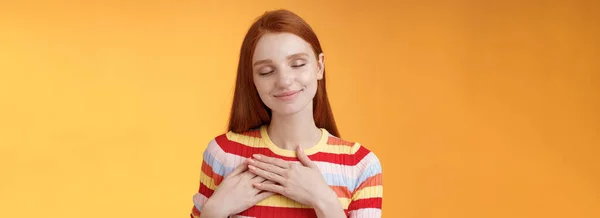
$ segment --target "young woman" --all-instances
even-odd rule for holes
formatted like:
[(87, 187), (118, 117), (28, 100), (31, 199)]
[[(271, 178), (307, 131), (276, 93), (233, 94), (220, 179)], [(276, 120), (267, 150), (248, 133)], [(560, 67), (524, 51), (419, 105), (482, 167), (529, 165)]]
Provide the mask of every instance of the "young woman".
[(191, 217), (258, 217), (297, 217), (380, 217), (382, 201), (382, 169), (377, 156), (359, 143), (342, 140), (335, 123), (326, 92), (324, 55), (317, 37), (311, 28), (302, 18), (287, 10), (278, 10), (265, 13), (249, 28), (241, 49), (232, 109), (229, 124), (229, 131), (212, 139), (203, 154), (199, 191), (194, 196)]

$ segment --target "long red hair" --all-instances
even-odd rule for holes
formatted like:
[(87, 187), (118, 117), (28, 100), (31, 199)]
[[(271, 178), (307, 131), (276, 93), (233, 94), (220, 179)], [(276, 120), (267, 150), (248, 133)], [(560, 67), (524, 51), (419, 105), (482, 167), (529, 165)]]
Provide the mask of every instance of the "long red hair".
[[(293, 12), (284, 9), (267, 12), (259, 17), (251, 26), (244, 39), (241, 47), (232, 106), (229, 122), (228, 130), (234, 132), (239, 133), (260, 127), (262, 125), (270, 123), (271, 115), (271, 110), (261, 101), (253, 81), (252, 59), (257, 42), (262, 35), (269, 32), (273, 33), (284, 32), (292, 33), (300, 37), (311, 45), (316, 57), (323, 52), (318, 39), (316, 35), (307, 22)], [(317, 90), (313, 102), (313, 117), (317, 127), (326, 129), (330, 133), (335, 136), (340, 137), (328, 99), (326, 89), (325, 71), (322, 79), (318, 81)]]

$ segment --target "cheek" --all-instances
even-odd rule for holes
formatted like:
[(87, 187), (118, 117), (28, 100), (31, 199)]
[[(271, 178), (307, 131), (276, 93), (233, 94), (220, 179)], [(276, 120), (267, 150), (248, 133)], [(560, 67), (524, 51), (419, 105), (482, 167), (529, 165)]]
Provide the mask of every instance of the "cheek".
[(317, 82), (317, 73), (318, 72), (310, 70), (312, 71), (306, 71), (301, 74), (298, 78), (298, 81), (304, 86), (309, 86), (307, 87), (316, 86)]
[(259, 78), (255, 78), (254, 81), (255, 88), (256, 88), (258, 93), (262, 96), (262, 95), (266, 95), (270, 92), (269, 83), (264, 79)]

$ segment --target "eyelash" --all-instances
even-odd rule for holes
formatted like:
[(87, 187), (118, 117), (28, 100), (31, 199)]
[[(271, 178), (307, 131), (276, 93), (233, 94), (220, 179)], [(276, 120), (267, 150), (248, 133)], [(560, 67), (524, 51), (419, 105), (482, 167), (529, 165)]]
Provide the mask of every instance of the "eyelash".
[(260, 76), (265, 76), (270, 74), (274, 72), (274, 70), (271, 70), (271, 71), (264, 73), (259, 73)]
[[(275, 71), (273, 70), (270, 71), (265, 73), (262, 73), (258, 74), (261, 76), (265, 76), (273, 73)], [(298, 68), (302, 67), (306, 65), (306, 63), (302, 63), (304, 64), (294, 65), (291, 66), (294, 68)]]

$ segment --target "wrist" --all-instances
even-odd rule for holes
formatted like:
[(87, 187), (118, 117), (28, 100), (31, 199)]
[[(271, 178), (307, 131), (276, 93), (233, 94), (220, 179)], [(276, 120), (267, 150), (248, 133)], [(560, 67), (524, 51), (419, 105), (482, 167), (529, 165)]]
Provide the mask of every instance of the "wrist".
[[(314, 206), (313, 206), (317, 213), (317, 214), (321, 214), (323, 215), (330, 212), (335, 211), (339, 211), (343, 212), (344, 210), (335, 192), (332, 192), (332, 194), (328, 194), (326, 197), (316, 198), (316, 202), (314, 202)], [(323, 216), (318, 216), (321, 217)]]
[(202, 208), (202, 210), (201, 214), (204, 215), (201, 217), (214, 218), (225, 218), (229, 216), (229, 215), (225, 208), (221, 206), (215, 205), (215, 202), (210, 200), (210, 197), (205, 203)]
[(315, 209), (316, 214), (318, 218), (346, 218), (346, 215), (344, 209), (338, 199), (337, 202), (331, 201), (325, 201), (316, 208)]

